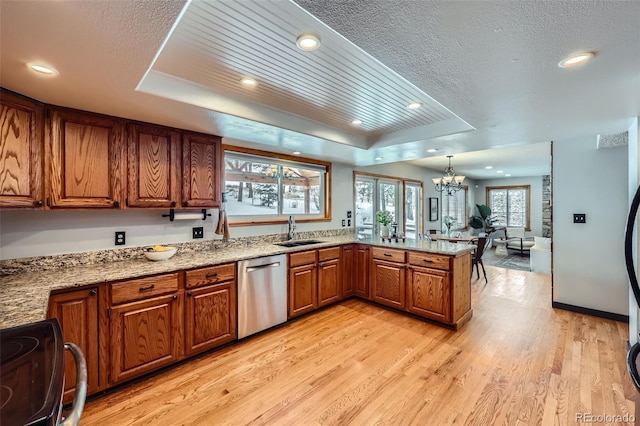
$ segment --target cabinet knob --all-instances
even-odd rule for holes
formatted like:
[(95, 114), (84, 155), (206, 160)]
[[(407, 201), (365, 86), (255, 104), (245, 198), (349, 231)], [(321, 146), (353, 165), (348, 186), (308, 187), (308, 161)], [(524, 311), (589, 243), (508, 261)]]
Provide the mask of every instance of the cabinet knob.
[(174, 207), (178, 204), (174, 201), (171, 202), (171, 207)]
[(114, 201), (113, 203), (113, 207), (118, 208), (120, 207), (120, 205), (119, 201)]
[(178, 296), (177, 295), (173, 295), (173, 300), (177, 300)]
[(89, 293), (91, 296), (95, 296), (97, 294), (97, 290), (93, 289), (92, 290), (91, 289)]
[(190, 291), (188, 291), (187, 294), (187, 296), (191, 297), (192, 296), (192, 292)]
[(43, 207), (44, 205), (44, 204), (43, 200), (39, 200), (36, 202), (36, 206), (39, 207)]
[(189, 205), (188, 201), (184, 201), (182, 204), (183, 207), (188, 207)]

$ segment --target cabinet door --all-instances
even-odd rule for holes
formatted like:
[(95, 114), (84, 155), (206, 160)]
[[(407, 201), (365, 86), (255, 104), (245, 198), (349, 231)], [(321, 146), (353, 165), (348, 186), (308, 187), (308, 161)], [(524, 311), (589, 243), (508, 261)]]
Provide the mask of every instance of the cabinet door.
[(348, 297), (354, 294), (354, 274), (357, 268), (354, 264), (355, 258), (353, 245), (347, 245), (343, 246), (342, 255), (342, 277), (341, 281), (342, 285), (342, 297)]
[(319, 263), (318, 274), (318, 306), (324, 306), (335, 302), (339, 300), (341, 296), (340, 286), (341, 280), (341, 264), (340, 259), (333, 259)]
[(309, 264), (290, 268), (289, 273), (289, 304), (288, 317), (291, 318), (312, 311), (317, 308), (317, 273), (315, 264)]
[(356, 268), (354, 280), (354, 291), (357, 296), (369, 299), (370, 295), (370, 285), (369, 272), (370, 266), (369, 247), (363, 246), (357, 246), (356, 253), (356, 263), (355, 261)]
[[(94, 393), (100, 389), (98, 352), (99, 354), (98, 305), (98, 288), (74, 291), (72, 292), (54, 295), (50, 296), (48, 318), (57, 318), (61, 325), (64, 341), (75, 343), (82, 351), (86, 359), (88, 377), (87, 390), (88, 395)], [(76, 370), (74, 359), (69, 351), (65, 351), (65, 385), (63, 401), (67, 403), (72, 401), (75, 394)]]
[(131, 123), (127, 126), (128, 130), (127, 150), (128, 154), (128, 184), (127, 207), (176, 207), (180, 199), (180, 140), (179, 133), (172, 129), (159, 126), (144, 125)]
[(50, 208), (108, 208), (119, 207), (122, 200), (123, 150), (122, 133), (122, 123), (117, 119), (109, 117), (74, 111), (49, 109), (48, 113), (47, 146), (50, 163), (47, 181), (50, 195)]
[(182, 165), (183, 169), (182, 196), (182, 207), (219, 207), (221, 200), (221, 176), (223, 172), (221, 142), (220, 137), (187, 133), (183, 135), (183, 156)]
[(127, 380), (177, 361), (179, 357), (179, 335), (182, 324), (180, 295), (169, 295), (132, 303), (112, 308), (111, 313), (111, 383), (116, 383)]
[(410, 267), (408, 271), (407, 302), (407, 310), (413, 313), (442, 322), (450, 323), (451, 319), (450, 276), (449, 272), (427, 268)]
[(236, 285), (234, 281), (187, 291), (186, 296), (185, 314), (186, 322), (185, 327), (186, 355), (189, 356), (223, 344), (235, 340), (237, 336), (236, 327), (237, 318), (236, 313)]
[(405, 309), (405, 266), (402, 264), (382, 261), (375, 259), (372, 262), (373, 271), (371, 276), (372, 280), (371, 285), (371, 300), (383, 304), (400, 309)]
[(44, 207), (43, 183), (43, 108), (41, 104), (3, 90), (0, 95), (0, 207)]

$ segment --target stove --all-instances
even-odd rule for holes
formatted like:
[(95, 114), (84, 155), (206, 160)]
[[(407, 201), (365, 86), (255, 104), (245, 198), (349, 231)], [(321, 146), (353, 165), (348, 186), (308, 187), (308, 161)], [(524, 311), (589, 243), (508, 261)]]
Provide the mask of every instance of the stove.
[[(57, 425), (62, 423), (62, 400), (64, 385), (64, 357), (65, 345), (63, 341), (60, 325), (56, 319), (51, 319), (21, 326), (0, 330), (0, 426), (25, 425)], [(81, 404), (84, 405), (84, 396), (82, 396)], [(80, 352), (81, 361), (84, 362), (84, 358)], [(82, 365), (77, 369), (82, 373)], [(84, 371), (86, 377), (86, 365)]]

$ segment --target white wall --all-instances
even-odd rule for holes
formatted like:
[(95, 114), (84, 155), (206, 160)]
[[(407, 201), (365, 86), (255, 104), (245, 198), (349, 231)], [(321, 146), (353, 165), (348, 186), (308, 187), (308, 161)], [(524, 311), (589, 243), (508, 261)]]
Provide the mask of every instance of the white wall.
[[(137, 247), (146, 245), (200, 241), (192, 239), (192, 227), (204, 226), (205, 231), (204, 240), (220, 239), (214, 233), (217, 223), (218, 209), (209, 209), (213, 216), (205, 221), (199, 220), (170, 221), (160, 216), (169, 210), (112, 210), (108, 211), (94, 210), (38, 211), (14, 210), (0, 211), (0, 260), (128, 247)], [(297, 232), (334, 229), (341, 228), (341, 220), (346, 217), (346, 210), (353, 210), (353, 170), (351, 166), (334, 163), (332, 167), (332, 220), (328, 222), (297, 223)], [(235, 227), (230, 228), (231, 237), (253, 236), (287, 232), (287, 224)], [(126, 246), (114, 246), (114, 231), (126, 231)]]
[[(554, 141), (553, 164), (553, 248), (554, 278), (553, 301), (628, 316), (629, 305), (623, 243), (628, 203), (628, 162), (627, 147), (596, 150), (596, 136)], [(586, 213), (586, 224), (573, 224), (573, 213)]]
[[(629, 177), (629, 192), (628, 205), (630, 206), (640, 181), (640, 170), (639, 166), (640, 160), (640, 137), (638, 129), (640, 121), (637, 117), (628, 131), (629, 145), (628, 151)], [(635, 297), (629, 286), (629, 341), (631, 345), (638, 341), (639, 320), (638, 307)], [(640, 254), (638, 251), (639, 244), (638, 243), (638, 227), (640, 224), (640, 220), (636, 217), (636, 226), (634, 229), (634, 251), (635, 255), (634, 264), (636, 271), (636, 277), (640, 279), (640, 271), (638, 271), (638, 264), (640, 264)]]
[[(526, 233), (526, 235), (537, 236), (542, 236), (542, 184), (543, 176), (534, 176), (532, 177), (504, 178), (496, 179), (485, 179), (476, 181), (477, 187), (475, 190), (475, 199), (478, 204), (483, 204), (487, 205), (486, 190), (486, 186), (510, 186), (531, 185), (530, 198), (530, 223), (531, 231)], [(472, 206), (475, 208), (475, 204)]]

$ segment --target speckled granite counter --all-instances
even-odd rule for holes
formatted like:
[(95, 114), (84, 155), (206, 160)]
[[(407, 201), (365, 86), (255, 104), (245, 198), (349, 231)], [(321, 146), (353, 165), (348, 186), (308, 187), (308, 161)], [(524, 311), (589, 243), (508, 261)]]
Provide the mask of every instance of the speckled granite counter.
[(437, 241), (422, 241), (408, 240), (404, 243), (400, 242), (382, 242), (379, 238), (357, 239), (351, 235), (318, 238), (322, 243), (291, 248), (287, 248), (270, 243), (254, 244), (246, 246), (177, 254), (169, 260), (158, 262), (152, 262), (142, 258), (99, 264), (65, 267), (53, 270), (17, 273), (0, 277), (0, 329), (45, 319), (49, 296), (51, 291), (112, 281), (121, 280), (194, 268), (283, 253), (300, 251), (356, 242), (372, 245), (458, 256), (473, 250), (474, 246)]

